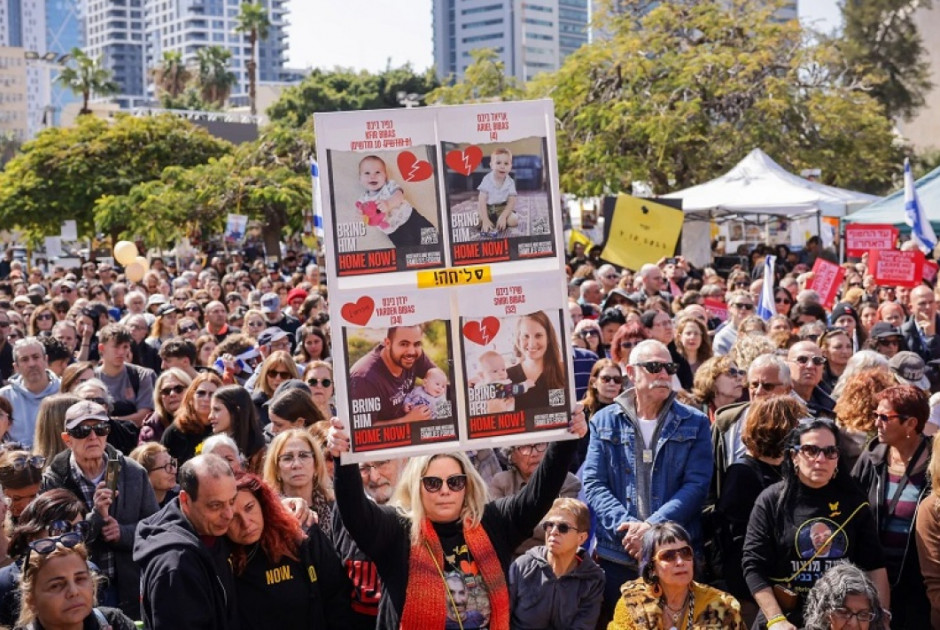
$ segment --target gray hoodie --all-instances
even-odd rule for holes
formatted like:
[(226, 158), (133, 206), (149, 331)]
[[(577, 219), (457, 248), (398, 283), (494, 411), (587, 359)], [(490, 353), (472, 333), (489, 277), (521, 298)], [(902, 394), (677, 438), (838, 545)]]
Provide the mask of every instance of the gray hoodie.
[(19, 442), (28, 447), (33, 445), (36, 421), (40, 403), (44, 398), (59, 392), (60, 379), (51, 370), (45, 370), (50, 380), (49, 384), (42, 392), (35, 394), (28, 390), (23, 383), (21, 375), (17, 374), (10, 378), (7, 385), (0, 389), (0, 395), (7, 399), (13, 407), (12, 422), (9, 432), (10, 439)]
[(536, 546), (513, 562), (509, 571), (510, 609), (512, 613), (511, 630), (592, 630), (597, 623), (605, 586), (605, 574), (584, 549), (578, 550), (576, 567), (560, 577), (556, 577), (546, 558), (546, 546)]

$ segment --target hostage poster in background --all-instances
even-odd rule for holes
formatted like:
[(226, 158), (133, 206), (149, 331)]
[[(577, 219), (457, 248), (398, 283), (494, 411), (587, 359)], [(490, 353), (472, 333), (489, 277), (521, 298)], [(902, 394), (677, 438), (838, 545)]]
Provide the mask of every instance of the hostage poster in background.
[(445, 108), (437, 115), (444, 165), (444, 179), (452, 265), (478, 264), (551, 257), (556, 256), (556, 211), (557, 195), (551, 175), (547, 125), (553, 124), (553, 118), (546, 118), (543, 102), (526, 103), (501, 103), (469, 108)]

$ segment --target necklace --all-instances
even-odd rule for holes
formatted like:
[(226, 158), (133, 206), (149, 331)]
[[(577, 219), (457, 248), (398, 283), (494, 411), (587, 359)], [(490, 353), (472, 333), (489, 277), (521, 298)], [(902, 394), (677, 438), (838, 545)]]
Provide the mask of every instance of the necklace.
[(690, 590), (682, 604), (677, 610), (668, 605), (664, 594), (660, 599), (660, 605), (664, 612), (669, 616), (670, 622), (670, 626), (668, 630), (678, 630), (678, 622), (681, 617), (682, 610), (688, 606), (687, 622), (686, 625), (687, 630), (691, 630), (693, 626), (694, 593)]

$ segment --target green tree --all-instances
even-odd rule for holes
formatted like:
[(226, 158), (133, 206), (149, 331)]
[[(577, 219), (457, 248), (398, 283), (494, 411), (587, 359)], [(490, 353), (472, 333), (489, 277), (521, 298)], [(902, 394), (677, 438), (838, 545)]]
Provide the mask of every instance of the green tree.
[(119, 87), (112, 79), (112, 72), (101, 65), (101, 58), (95, 59), (88, 56), (80, 48), (73, 48), (70, 53), (70, 62), (60, 70), (56, 82), (60, 85), (69, 89), (74, 93), (82, 96), (82, 105), (81, 114), (91, 113), (88, 105), (91, 95), (106, 96), (119, 92)]
[(162, 62), (152, 72), (155, 85), (161, 99), (165, 96), (171, 99), (177, 99), (183, 94), (193, 77), (192, 72), (183, 64), (182, 53), (178, 51), (164, 51), (162, 57)]
[[(211, 158), (226, 155), (232, 151), (231, 144), (212, 137), (202, 128), (174, 116), (138, 117), (123, 115), (110, 122), (90, 116), (81, 116), (75, 127), (46, 129), (24, 146), (22, 152), (10, 161), (0, 176), (0, 223), (6, 226), (17, 226), (24, 230), (32, 242), (37, 242), (43, 235), (58, 234), (63, 218), (76, 219), (82, 237), (89, 237), (95, 233), (94, 210), (96, 200), (103, 195), (124, 195), (136, 184), (160, 178), (162, 171), (168, 166), (187, 167), (205, 163)], [(110, 224), (109, 229), (119, 229), (118, 224)]]
[[(632, 14), (609, 17), (600, 24), (610, 35), (610, 39), (585, 46), (567, 58), (559, 72), (539, 77), (529, 85), (529, 96), (553, 98), (558, 126), (559, 167), (562, 189), (583, 195), (630, 190), (633, 181), (650, 181), (656, 193), (665, 193), (705, 181), (723, 173), (757, 146), (790, 170), (822, 167), (824, 183), (876, 193), (888, 188), (902, 161), (901, 148), (895, 145), (891, 123), (861, 77), (852, 83), (844, 81), (846, 61), (832, 44), (806, 42), (798, 22), (780, 23), (772, 18), (779, 3), (760, 0), (673, 0), (659, 5), (640, 18)], [(621, 4), (632, 8), (643, 0), (619, 0)]]
[(270, 22), (266, 9), (259, 3), (242, 2), (237, 20), (236, 32), (240, 32), (247, 35), (250, 48), (250, 56), (246, 63), (249, 83), (249, 90), (250, 112), (253, 116), (257, 114), (256, 99), (257, 64), (256, 60), (257, 46), (258, 41), (266, 40), (269, 34)]
[[(515, 77), (506, 75), (505, 66), (494, 49), (485, 48), (469, 51), (472, 61), (465, 71), (463, 80), (437, 88), (427, 96), (427, 102), (435, 104), (459, 104), (499, 100), (517, 100), (523, 96), (524, 91)], [(452, 76), (450, 82), (454, 82)]]
[(198, 72), (198, 78), (202, 100), (208, 104), (219, 107), (223, 107), (237, 81), (236, 75), (229, 69), (228, 65), (232, 55), (231, 51), (221, 46), (211, 46), (197, 50)]
[(844, 22), (842, 37), (837, 43), (843, 49), (849, 70), (855, 77), (860, 74), (873, 75), (875, 79), (870, 92), (885, 108), (889, 116), (911, 119), (923, 105), (926, 93), (931, 89), (930, 66), (917, 25), (915, 14), (918, 9), (925, 9), (931, 6), (931, 0), (843, 0), (840, 5)]
[(299, 84), (286, 89), (278, 100), (268, 108), (267, 113), (271, 121), (293, 128), (302, 128), (315, 112), (351, 111), (402, 107), (398, 93), (415, 94), (422, 97), (439, 85), (433, 71), (429, 69), (423, 74), (416, 74), (411, 65), (407, 64), (397, 68), (387, 67), (385, 71), (379, 74), (342, 68), (337, 68), (330, 71), (315, 69)]

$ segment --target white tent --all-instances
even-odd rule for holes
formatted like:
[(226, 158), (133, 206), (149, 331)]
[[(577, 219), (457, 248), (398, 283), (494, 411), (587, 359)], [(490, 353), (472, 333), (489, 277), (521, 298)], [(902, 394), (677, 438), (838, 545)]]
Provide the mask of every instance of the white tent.
[(759, 215), (783, 216), (792, 219), (812, 219), (813, 229), (818, 232), (819, 216), (844, 217), (852, 208), (864, 206), (879, 198), (814, 182), (788, 172), (760, 149), (755, 149), (727, 173), (705, 183), (663, 196), (672, 199), (681, 199), (686, 219), (683, 228), (683, 254), (698, 264), (705, 264), (710, 261), (710, 220), (728, 216)]

